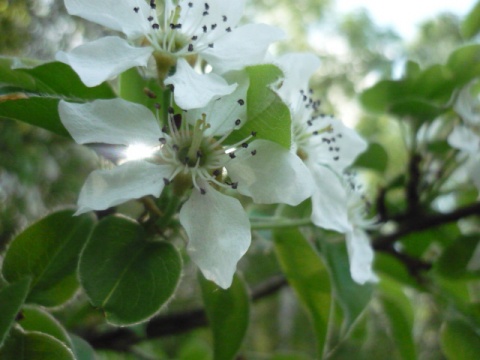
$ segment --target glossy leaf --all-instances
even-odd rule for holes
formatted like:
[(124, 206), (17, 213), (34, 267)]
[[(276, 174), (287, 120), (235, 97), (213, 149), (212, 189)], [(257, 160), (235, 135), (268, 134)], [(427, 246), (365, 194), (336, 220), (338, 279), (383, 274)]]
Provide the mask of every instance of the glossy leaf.
[(366, 151), (359, 155), (355, 161), (354, 166), (361, 167), (377, 171), (378, 172), (383, 173), (386, 171), (388, 164), (388, 155), (384, 148), (380, 144), (376, 143), (370, 143)]
[(93, 349), (86, 341), (76, 335), (70, 334), (70, 336), (72, 344), (72, 350), (75, 356), (75, 360), (97, 360), (97, 358)]
[(329, 326), (330, 316), (332, 304), (332, 292), (329, 274), (321, 258), (313, 248), (302, 235), (297, 228), (287, 228), (274, 232), (274, 248), (283, 271), (286, 276), (289, 283), (307, 310), (311, 317), (317, 340), (318, 357), (321, 358), (326, 350), (326, 343)]
[(92, 215), (73, 216), (73, 210), (65, 210), (51, 214), (30, 226), (17, 236), (10, 245), (5, 256), (3, 268), (3, 275), (10, 282), (16, 281), (26, 276), (30, 276), (32, 280), (30, 287), (30, 292), (26, 302), (35, 303), (46, 306), (59, 306), (71, 298), (78, 288), (78, 282), (75, 275), (76, 268), (80, 252), (90, 233), (93, 223)]
[(235, 142), (240, 141), (250, 135), (251, 131), (256, 132), (256, 137), (273, 141), (289, 149), (291, 144), (291, 121), (290, 112), (288, 108), (271, 88), (272, 84), (279, 80), (283, 75), (280, 69), (273, 65), (259, 65), (246, 68), (250, 83), (247, 95), (247, 121), (239, 130), (234, 132), (228, 139), (231, 142)]
[(442, 349), (448, 360), (471, 360), (480, 358), (480, 334), (472, 329), (468, 324), (460, 320), (451, 320), (443, 324), (441, 332), (441, 343)]
[(47, 130), (59, 135), (66, 137), (70, 137), (70, 135), (61, 122), (58, 113), (58, 103), (61, 100), (47, 97), (30, 97), (0, 102), (0, 119), (11, 119), (24, 122)]
[(75, 360), (73, 353), (61, 342), (57, 339), (49, 335), (38, 332), (25, 332), (15, 329), (5, 343), (4, 346), (0, 351), (0, 359), (5, 360)]
[(30, 93), (32, 92), (42, 96), (48, 95), (53, 96), (58, 95), (57, 99), (63, 98), (91, 100), (99, 98), (111, 98), (115, 97), (113, 90), (105, 83), (95, 87), (87, 87), (80, 79), (73, 69), (69, 66), (60, 62), (50, 62), (31, 68), (20, 68), (12, 69), (15, 63), (15, 58), (0, 58), (0, 85), (6, 85), (16, 87), (24, 90)]
[(64, 343), (67, 347), (71, 348), (71, 341), (66, 331), (58, 321), (50, 314), (41, 308), (32, 306), (25, 306), (22, 310), (22, 314), (21, 318), (18, 322), (22, 329), (28, 331), (34, 331), (44, 333), (49, 335)]
[(342, 334), (347, 334), (353, 325), (366, 308), (371, 300), (373, 290), (373, 286), (369, 284), (360, 285), (354, 282), (351, 276), (349, 268), (349, 259), (345, 244), (340, 242), (321, 242), (321, 248), (331, 273), (332, 284), (335, 290), (336, 297), (342, 309), (344, 316), (344, 320), (342, 328)]
[(175, 248), (168, 243), (148, 240), (143, 229), (136, 221), (121, 217), (111, 216), (98, 223), (82, 253), (79, 264), (79, 277), (82, 285), (92, 304), (103, 310), (108, 322), (118, 325), (127, 325), (142, 322), (153, 316), (172, 295), (176, 288), (181, 273), (181, 259)]
[(214, 360), (225, 360), (234, 359), (241, 345), (247, 329), (249, 320), (249, 297), (245, 282), (236, 274), (229, 289), (222, 289), (212, 282), (207, 280), (199, 273), (199, 280), (201, 287), (203, 300), (209, 323), (213, 334), (214, 348)]
[(472, 38), (480, 32), (480, 1), (478, 1), (474, 7), (468, 14), (461, 24), (461, 28), (463, 36), (467, 39)]
[(0, 349), (5, 339), (10, 331), (15, 319), (19, 313), (22, 306), (27, 296), (30, 283), (30, 278), (24, 278), (24, 279), (6, 286), (0, 290), (0, 310), (1, 314), (0, 319)]
[(392, 281), (384, 279), (382, 282), (380, 287), (382, 290), (380, 297), (380, 301), (388, 320), (392, 336), (402, 359), (407, 360), (413, 360), (417, 359), (417, 355), (413, 335), (413, 309), (409, 299), (403, 292), (399, 285)]

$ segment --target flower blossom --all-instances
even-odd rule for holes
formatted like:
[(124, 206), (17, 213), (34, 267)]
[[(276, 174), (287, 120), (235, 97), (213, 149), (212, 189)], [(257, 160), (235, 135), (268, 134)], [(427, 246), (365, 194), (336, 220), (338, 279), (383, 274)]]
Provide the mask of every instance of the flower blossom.
[(246, 118), (245, 101), (238, 95), (247, 88), (242, 83), (234, 93), (210, 104), (207, 108), (175, 114), (171, 110), (166, 126), (159, 125), (159, 121), (148, 108), (121, 99), (101, 100), (80, 104), (61, 101), (59, 105), (60, 119), (76, 142), (81, 144), (102, 143), (151, 148), (144, 159), (137, 157), (110, 170), (95, 170), (88, 177), (79, 195), (77, 215), (88, 211), (106, 209), (132, 199), (137, 199), (147, 195), (158, 197), (167, 186), (175, 192), (179, 187), (191, 193), (188, 199), (181, 208), (179, 219), (189, 238), (187, 249), (191, 257), (206, 277), (225, 289), (230, 286), (238, 261), (248, 249), (251, 239), (249, 219), (238, 200), (224, 193), (236, 192), (249, 196), (257, 203), (284, 203), (295, 205), (311, 196), (308, 171), (303, 163), (287, 149), (273, 142), (256, 138), (254, 132), (238, 143), (227, 143), (228, 136), (242, 125)]
[(351, 192), (343, 179), (343, 173), (347, 167), (351, 165), (357, 156), (366, 149), (367, 144), (355, 131), (347, 127), (340, 121), (330, 116), (319, 114), (318, 109), (319, 103), (311, 98), (307, 83), (320, 64), (319, 59), (312, 54), (293, 53), (282, 56), (274, 62), (285, 73), (280, 86), (276, 91), (289, 107), (292, 118), (292, 152), (304, 161), (310, 172), (315, 185), (311, 199), (312, 203), (312, 211), (311, 220), (317, 226), (346, 234), (347, 246), (349, 251), (352, 277), (358, 284), (377, 280), (370, 268), (373, 258), (373, 251), (356, 210), (359, 206), (353, 205)]
[[(176, 74), (164, 83), (175, 85), (175, 101), (182, 109), (203, 107), (213, 98), (232, 93), (236, 86), (227, 83), (220, 75), (262, 61), (269, 45), (283, 37), (282, 30), (263, 24), (249, 24), (236, 27), (242, 15), (245, 0), (209, 0), (208, 2), (195, 0), (166, 0), (158, 6), (155, 0), (146, 1), (142, 0), (64, 0), (69, 14), (78, 16), (125, 34), (127, 39), (116, 36), (108, 36), (80, 46), (68, 53), (62, 52), (57, 53), (56, 59), (71, 66), (87, 86), (94, 86), (114, 77), (127, 69), (138, 66), (145, 66), (153, 54), (157, 62), (157, 68), (163, 77), (167, 75), (170, 68), (176, 66)], [(195, 72), (188, 63), (195, 63), (199, 55), (213, 67), (213, 73), (200, 75)]]
[(475, 86), (479, 86), (479, 82), (473, 82), (466, 86), (460, 92), (456, 102), (454, 105), (454, 109), (463, 120), (463, 124), (456, 125), (448, 138), (448, 143), (453, 147), (460, 150), (460, 157), (465, 160), (465, 169), (479, 191), (480, 191), (480, 100), (479, 93), (474, 94)]

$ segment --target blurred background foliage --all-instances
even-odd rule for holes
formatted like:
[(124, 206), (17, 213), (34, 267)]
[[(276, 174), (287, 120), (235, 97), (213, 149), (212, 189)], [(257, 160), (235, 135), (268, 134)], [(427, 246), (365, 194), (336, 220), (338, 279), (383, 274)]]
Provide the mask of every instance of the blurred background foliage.
[[(400, 78), (407, 59), (418, 62), (422, 67), (445, 62), (454, 49), (467, 42), (461, 31), (462, 19), (453, 14), (443, 13), (422, 22), (415, 38), (407, 42), (392, 29), (376, 25), (367, 11), (339, 14), (334, 11), (334, 0), (249, 0), (245, 20), (263, 21), (284, 29), (289, 37), (274, 50), (278, 53), (289, 51), (314, 51), (323, 61), (311, 84), (317, 97), (323, 101), (323, 111), (337, 115), (360, 131), (370, 142), (380, 144), (386, 153), (386, 170), (379, 175), (370, 174), (369, 194), (377, 195), (380, 188), (403, 174), (408, 164), (408, 153), (403, 134), (414, 131), (387, 114), (373, 115), (361, 109), (356, 95), (381, 79)], [(86, 177), (98, 161), (92, 152), (58, 136), (22, 123), (2, 120), (0, 124), (0, 248), (30, 222), (65, 204), (74, 206), (78, 192)], [(398, 338), (400, 332), (390, 323), (394, 313), (402, 313), (413, 335), (412, 346), (417, 349), (418, 359), (427, 360), (445, 359), (440, 344), (439, 329), (444, 319), (456, 314), (450, 307), (461, 297), (470, 297), (463, 281), (443, 279), (441, 285), (447, 291), (443, 294), (423, 291), (411, 274), (385, 255), (378, 255), (377, 262), (397, 273), (397, 279), (382, 283), (389, 289), (376, 293), (368, 309), (347, 334), (342, 333), (340, 319), (331, 335), (338, 347), (331, 349), (330, 359), (408, 359), (408, 349), (398, 345), (398, 341), (409, 343), (409, 339)], [(96, 38), (107, 30), (67, 14), (61, 0), (0, 0), (0, 53), (6, 56), (28, 57), (46, 61), (52, 60), (56, 51), (71, 48), (87, 40)], [(308, 359), (315, 355), (314, 333), (308, 324), (308, 318), (291, 289), (283, 287), (274, 295), (257, 301), (252, 308), (250, 326), (244, 346), (246, 359)], [(202, 359), (211, 356), (208, 330), (200, 329), (183, 334), (163, 337), (161, 341), (144, 342), (135, 348), (136, 355), (120, 357), (105, 351), (100, 353), (100, 359), (157, 359), (161, 353), (165, 359)], [(240, 267), (247, 282), (253, 286), (281, 272), (271, 246), (270, 234), (258, 231), (247, 257), (242, 260)], [(91, 331), (105, 328), (102, 315), (90, 306), (84, 297), (79, 296), (76, 301), (53, 313), (70, 330), (88, 338)], [(173, 313), (201, 305), (193, 271), (185, 273), (174, 302), (167, 309)], [(452, 245), (452, 239), (459, 236), (458, 225), (450, 225), (432, 231), (431, 236)], [(390, 191), (388, 204), (391, 209), (406, 207), (403, 192)], [(417, 248), (427, 236), (413, 233), (404, 243), (413, 252), (424, 253)], [(321, 237), (335, 240), (336, 234), (321, 232)], [(372, 289), (351, 287), (360, 293)], [(442, 328), (442, 336), (449, 336), (449, 329)], [(437, 256), (433, 245), (429, 250), (432, 257)], [(464, 195), (471, 201), (476, 195)], [(274, 351), (285, 355), (270, 356)], [(342, 312), (337, 304), (336, 315)], [(385, 294), (396, 297), (395, 302)], [(403, 276), (404, 283), (397, 281)]]

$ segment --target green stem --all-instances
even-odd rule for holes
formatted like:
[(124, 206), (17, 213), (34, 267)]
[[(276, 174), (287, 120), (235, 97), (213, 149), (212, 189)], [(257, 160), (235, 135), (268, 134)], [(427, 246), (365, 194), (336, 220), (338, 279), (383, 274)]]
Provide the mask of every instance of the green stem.
[(310, 219), (296, 219), (274, 218), (269, 218), (268, 220), (262, 221), (256, 221), (251, 224), (251, 229), (254, 230), (269, 229), (287, 227), (305, 226), (309, 226), (313, 225)]

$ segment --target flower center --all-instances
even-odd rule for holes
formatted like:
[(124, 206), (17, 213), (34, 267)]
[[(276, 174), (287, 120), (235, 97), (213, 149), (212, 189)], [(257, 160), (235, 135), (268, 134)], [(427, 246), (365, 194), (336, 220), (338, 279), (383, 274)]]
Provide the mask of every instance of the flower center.
[[(168, 53), (176, 57), (196, 54), (209, 48), (213, 48), (215, 39), (221, 36), (222, 32), (231, 32), (232, 29), (225, 14), (218, 17), (214, 10), (210, 11), (210, 6), (207, 2), (201, 3), (190, 1), (180, 0), (177, 5), (172, 4), (172, 1), (166, 0), (164, 8), (160, 11), (157, 9), (156, 0), (150, 0), (150, 12), (143, 21), (147, 21), (151, 30), (145, 35), (148, 41), (157, 52), (164, 53)], [(140, 13), (139, 7), (134, 7), (134, 12), (139, 16), (146, 16)], [(183, 19), (183, 23), (179, 21)]]
[[(159, 164), (169, 164), (175, 169), (169, 179), (164, 179), (165, 184), (169, 184), (178, 177), (177, 183), (182, 183), (180, 193), (192, 185), (203, 194), (207, 191), (198, 185), (199, 179), (222, 188), (236, 189), (239, 184), (230, 182), (225, 168), (226, 164), (236, 158), (235, 150), (248, 148), (249, 142), (256, 134), (253, 132), (240, 142), (232, 145), (223, 145), (224, 140), (240, 125), (240, 120), (236, 120), (232, 126), (231, 130), (218, 139), (207, 132), (210, 127), (206, 115), (202, 113), (202, 118), (196, 120), (194, 125), (189, 124), (180, 114), (173, 114), (173, 108), (169, 112), (168, 128), (163, 129), (165, 136), (159, 139), (161, 147), (153, 157), (152, 161)], [(249, 151), (248, 156), (255, 156), (256, 149)]]

